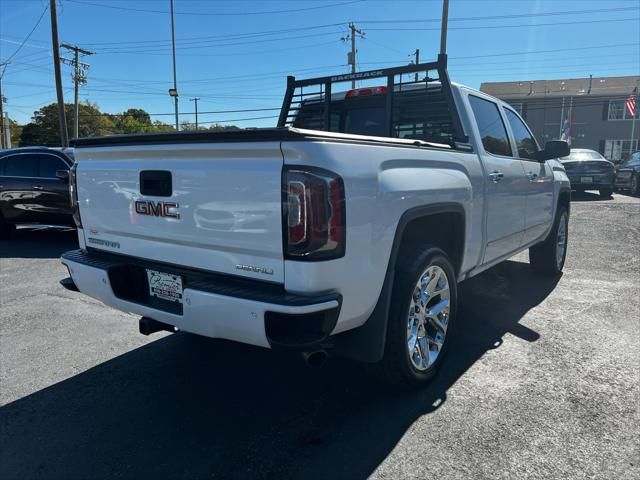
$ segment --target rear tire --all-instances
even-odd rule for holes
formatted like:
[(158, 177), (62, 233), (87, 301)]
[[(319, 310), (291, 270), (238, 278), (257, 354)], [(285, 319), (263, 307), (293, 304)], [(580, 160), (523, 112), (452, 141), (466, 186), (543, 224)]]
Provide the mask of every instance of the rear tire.
[(600, 197), (605, 198), (609, 198), (612, 196), (614, 189), (612, 188), (604, 188), (599, 190)]
[(384, 358), (373, 368), (389, 383), (404, 388), (414, 388), (425, 384), (434, 376), (446, 352), (455, 322), (457, 303), (457, 283), (453, 267), (446, 253), (437, 247), (425, 246), (423, 250), (410, 254), (405, 265), (398, 265), (393, 290), (388, 322)]
[(568, 226), (569, 214), (566, 205), (559, 205), (554, 224), (547, 238), (542, 242), (534, 246), (529, 249), (530, 266), (534, 272), (545, 275), (555, 276), (561, 273), (565, 262), (568, 244)]

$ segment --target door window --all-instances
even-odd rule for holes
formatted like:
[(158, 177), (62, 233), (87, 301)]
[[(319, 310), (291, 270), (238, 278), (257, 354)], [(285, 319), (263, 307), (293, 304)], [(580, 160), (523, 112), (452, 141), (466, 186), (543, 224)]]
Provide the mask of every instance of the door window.
[(12, 177), (37, 177), (38, 173), (38, 160), (35, 155), (21, 154), (19, 155), (12, 155), (7, 158), (5, 169), (5, 176)]
[(512, 156), (512, 152), (508, 138), (507, 132), (503, 122), (497, 105), (493, 102), (471, 95), (470, 95), (469, 100), (477, 123), (484, 148), (489, 153), (505, 156)]
[(36, 155), (39, 160), (39, 176), (42, 178), (56, 178), (56, 170), (69, 170), (69, 166), (56, 156), (52, 155)]
[(511, 127), (516, 145), (519, 158), (526, 159), (536, 160), (538, 149), (537, 143), (524, 123), (514, 112), (508, 109), (505, 109), (507, 120)]

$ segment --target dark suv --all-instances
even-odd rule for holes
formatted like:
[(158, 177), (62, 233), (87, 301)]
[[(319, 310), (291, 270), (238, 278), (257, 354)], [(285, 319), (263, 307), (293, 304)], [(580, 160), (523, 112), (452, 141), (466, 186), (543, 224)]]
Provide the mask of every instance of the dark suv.
[(27, 147), (0, 151), (0, 237), (5, 236), (19, 224), (40, 224), (62, 226), (74, 226), (73, 222), (68, 187), (68, 173), (73, 163), (70, 157), (58, 149), (43, 147)]

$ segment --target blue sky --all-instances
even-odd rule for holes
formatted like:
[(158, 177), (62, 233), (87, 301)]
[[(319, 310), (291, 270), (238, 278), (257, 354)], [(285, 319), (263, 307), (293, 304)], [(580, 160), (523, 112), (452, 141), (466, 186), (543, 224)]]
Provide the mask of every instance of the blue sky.
[[(348, 44), (339, 39), (346, 34), (350, 20), (365, 32), (365, 39), (358, 39), (358, 70), (403, 64), (411, 60), (410, 54), (419, 47), (422, 61), (434, 59), (438, 51), (441, 1), (329, 0), (325, 1), (175, 0), (178, 82), (181, 120), (194, 121), (191, 97), (199, 96), (199, 112), (279, 108), (288, 72), (301, 77), (346, 72)], [(632, 75), (640, 75), (640, 0), (486, 0), (451, 0), (448, 48), (451, 79), (477, 88), (484, 81), (497, 81)], [(96, 52), (85, 60), (90, 64), (87, 86), (81, 88), (81, 99), (97, 103), (102, 110), (113, 113), (135, 107), (158, 115), (153, 117), (172, 124), (173, 103), (166, 91), (172, 86), (169, 0), (60, 0), (58, 6), (59, 39)], [(51, 52), (50, 18), (48, 10), (28, 40), (13, 58), (2, 80), (8, 115), (24, 124), (36, 109), (56, 100)], [(0, 63), (12, 56), (40, 17), (49, 0), (0, 0)], [(267, 126), (275, 123), (275, 110), (235, 113), (202, 113), (200, 123), (229, 120), (241, 126)], [(74, 100), (69, 66), (62, 66), (66, 103)]]

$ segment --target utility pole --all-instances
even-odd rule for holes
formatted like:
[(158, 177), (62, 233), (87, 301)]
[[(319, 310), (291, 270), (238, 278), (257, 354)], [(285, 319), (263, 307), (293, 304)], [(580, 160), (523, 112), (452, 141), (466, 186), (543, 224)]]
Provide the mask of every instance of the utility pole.
[(178, 95), (177, 85), (176, 68), (176, 59), (175, 44), (174, 21), (174, 0), (170, 0), (171, 26), (172, 43), (173, 61), (173, 89), (169, 89), (169, 95), (174, 98), (175, 112), (175, 121), (176, 131), (179, 131), (179, 118)]
[[(414, 53), (409, 55), (410, 56), (415, 56), (415, 64), (417, 65), (419, 64), (419, 60), (420, 50), (418, 49), (416, 49)], [(419, 76), (418, 72), (416, 72), (415, 75), (415, 81), (418, 82)]]
[(50, 0), (51, 27), (52, 37), (52, 44), (57, 97), (60, 134), (60, 138), (61, 146), (64, 148), (68, 147), (68, 136), (64, 101), (61, 75), (57, 23), (56, 0)]
[(193, 97), (195, 98), (190, 98), (190, 101), (194, 101), (195, 103), (195, 129), (198, 130), (198, 101), (201, 99), (198, 97)]
[(9, 62), (0, 63), (0, 67), (3, 67), (0, 73), (0, 138), (0, 149), (8, 148), (8, 145), (5, 145), (5, 131), (4, 106), (5, 98), (2, 92), (2, 79), (5, 71)]
[(60, 46), (75, 53), (73, 59), (61, 58), (61, 62), (68, 64), (74, 68), (72, 78), (74, 81), (75, 90), (74, 95), (74, 138), (78, 138), (79, 134), (79, 112), (78, 103), (79, 85), (84, 85), (87, 83), (86, 72), (90, 65), (79, 61), (79, 54), (87, 56), (94, 53), (83, 49), (75, 45), (71, 45), (64, 43)]
[[(356, 73), (356, 55), (357, 51), (356, 46), (356, 37), (364, 38), (365, 32), (356, 28), (355, 24), (351, 21), (348, 26), (351, 32), (351, 33), (345, 36), (340, 39), (345, 42), (351, 40), (351, 50), (348, 56), (348, 62), (351, 66), (351, 72), (352, 74)], [(352, 89), (356, 88), (355, 87), (355, 80), (352, 80)]]

